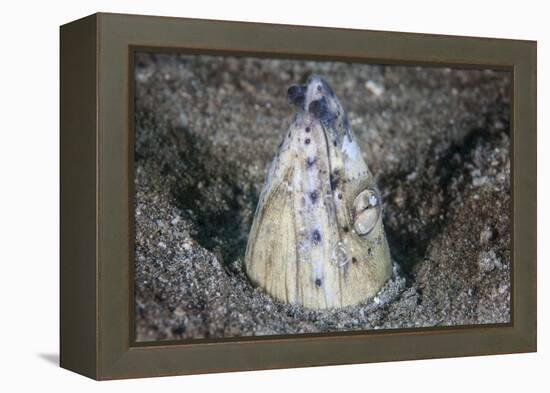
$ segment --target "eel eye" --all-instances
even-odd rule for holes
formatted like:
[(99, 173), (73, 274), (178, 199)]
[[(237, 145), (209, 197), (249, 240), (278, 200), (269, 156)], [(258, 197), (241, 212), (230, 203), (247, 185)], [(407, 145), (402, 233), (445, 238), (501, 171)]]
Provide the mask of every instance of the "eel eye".
[(360, 193), (353, 202), (354, 214), (354, 228), (356, 233), (360, 235), (366, 235), (372, 231), (376, 224), (380, 216), (381, 208), (380, 203), (380, 199), (377, 192), (371, 189), (367, 189)]

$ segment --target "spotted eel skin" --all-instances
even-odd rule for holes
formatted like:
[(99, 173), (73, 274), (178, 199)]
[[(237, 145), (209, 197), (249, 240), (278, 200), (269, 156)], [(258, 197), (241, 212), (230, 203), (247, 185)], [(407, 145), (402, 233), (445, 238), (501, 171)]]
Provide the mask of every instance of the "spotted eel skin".
[(251, 281), (277, 300), (316, 309), (341, 307), (356, 304), (375, 295), (391, 274), (391, 259), (382, 221), (382, 201), (373, 177), (364, 160), (341, 104), (327, 83), (320, 76), (310, 76), (306, 84), (293, 86), (288, 89), (288, 100), (298, 111), (286, 134), (270, 167), (259, 200), (249, 237), (245, 258), (245, 270)]

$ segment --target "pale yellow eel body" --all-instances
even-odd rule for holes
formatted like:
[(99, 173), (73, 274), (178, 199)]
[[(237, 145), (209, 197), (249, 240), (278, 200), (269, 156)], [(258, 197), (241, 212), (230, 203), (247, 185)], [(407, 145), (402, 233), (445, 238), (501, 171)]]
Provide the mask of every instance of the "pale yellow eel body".
[(278, 300), (315, 309), (333, 308), (356, 304), (375, 295), (391, 275), (391, 259), (382, 221), (382, 202), (372, 174), (367, 167), (341, 104), (326, 82), (318, 76), (311, 76), (305, 85), (293, 86), (288, 90), (289, 99), (299, 110), (287, 133), (271, 166), (261, 193), (248, 241), (245, 259), (245, 268), (250, 280)]

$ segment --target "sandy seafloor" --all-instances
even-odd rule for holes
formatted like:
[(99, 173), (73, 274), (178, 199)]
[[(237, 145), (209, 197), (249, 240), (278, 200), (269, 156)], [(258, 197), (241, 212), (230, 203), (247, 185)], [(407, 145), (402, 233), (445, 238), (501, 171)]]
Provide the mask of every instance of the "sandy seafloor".
[[(452, 69), (225, 57), (139, 54), (136, 59), (135, 112), (135, 177), (136, 195), (135, 294), (136, 336), (138, 341), (326, 332), (330, 331), (504, 323), (510, 320), (511, 237), (510, 232), (510, 74), (484, 70), (456, 70)], [(295, 112), (287, 102), (286, 91), (291, 84), (302, 83), (312, 72), (325, 78), (342, 102), (366, 160), (380, 187), (384, 205), (383, 219), (394, 262), (394, 274), (376, 297), (354, 307), (317, 311), (278, 302), (250, 284), (242, 268), (248, 233), (268, 166)]]

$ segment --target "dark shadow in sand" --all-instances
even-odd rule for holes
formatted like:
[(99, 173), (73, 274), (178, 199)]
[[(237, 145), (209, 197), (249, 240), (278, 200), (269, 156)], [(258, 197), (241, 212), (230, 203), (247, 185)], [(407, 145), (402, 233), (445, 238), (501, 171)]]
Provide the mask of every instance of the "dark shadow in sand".
[[(178, 160), (165, 163), (162, 169), (162, 175), (172, 175), (175, 179), (172, 190), (176, 204), (184, 216), (192, 214), (191, 220), (196, 223), (194, 237), (200, 245), (211, 251), (226, 265), (230, 265), (239, 258), (243, 258), (246, 247), (248, 233), (251, 223), (250, 217), (243, 216), (242, 211), (247, 210), (253, 210), (258, 198), (254, 187), (249, 187), (238, 180), (236, 175), (237, 169), (235, 163), (228, 161), (218, 153), (213, 152), (209, 141), (183, 127), (173, 127), (169, 133), (177, 151)], [(217, 199), (212, 198), (217, 195)]]
[[(418, 174), (414, 180), (407, 179), (409, 173), (392, 173), (380, 178), (379, 183), (382, 190), (388, 190), (385, 199), (385, 210), (394, 212), (393, 217), (406, 217), (408, 222), (393, 221), (385, 220), (384, 224), (392, 256), (400, 265), (403, 271), (410, 276), (415, 265), (426, 257), (428, 246), (433, 238), (439, 234), (448, 223), (448, 212), (455, 199), (455, 195), (463, 190), (453, 190), (452, 187), (464, 187), (465, 182), (456, 179), (464, 179), (470, 176), (466, 169), (473, 158), (472, 154), (480, 144), (492, 144), (500, 137), (498, 133), (491, 132), (490, 125), (492, 120), (487, 117), (486, 122), (487, 126), (483, 128), (474, 128), (461, 140), (451, 144), (446, 150), (439, 154), (428, 154), (426, 162), (418, 167), (423, 168), (436, 168), (432, 175), (424, 173)], [(405, 197), (400, 207), (396, 204), (393, 194), (398, 188), (404, 189)], [(434, 195), (440, 195), (436, 206), (425, 205), (427, 201), (434, 200)], [(431, 216), (425, 211), (435, 207), (437, 213)], [(433, 198), (425, 198), (429, 194)], [(404, 212), (396, 215), (395, 212)]]

